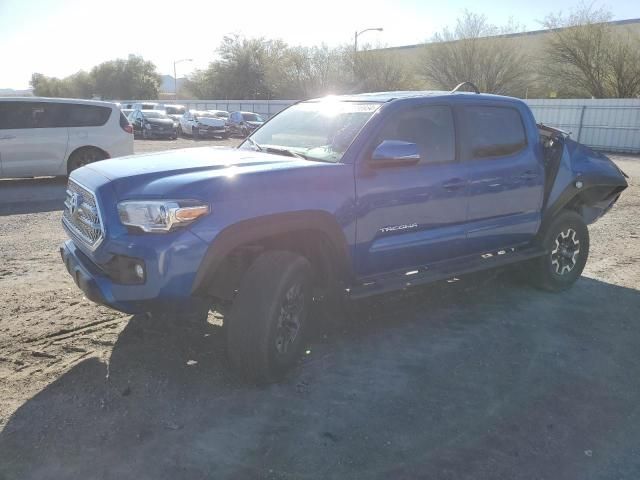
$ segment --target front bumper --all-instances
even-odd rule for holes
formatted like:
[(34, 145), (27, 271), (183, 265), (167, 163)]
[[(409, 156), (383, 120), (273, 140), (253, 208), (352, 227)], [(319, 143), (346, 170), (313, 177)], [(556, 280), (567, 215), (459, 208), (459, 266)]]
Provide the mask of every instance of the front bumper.
[(209, 127), (201, 127), (203, 126), (197, 128), (199, 136), (218, 136), (220, 137), (229, 136), (229, 129), (226, 127), (221, 128)]
[(156, 130), (152, 129), (150, 130), (146, 130), (147, 133), (146, 133), (149, 138), (169, 138), (176, 137), (177, 135), (177, 130)]
[[(203, 300), (192, 297), (191, 293), (194, 279), (207, 248), (207, 244), (187, 230), (166, 235), (129, 235), (117, 240), (107, 240), (93, 253), (84, 251), (71, 240), (65, 241), (60, 247), (61, 258), (72, 278), (88, 299), (96, 303), (108, 306), (116, 310), (132, 314), (155, 311), (180, 312), (201, 306)], [(126, 256), (140, 260), (145, 266), (145, 282), (137, 284), (124, 284), (114, 279), (113, 265), (110, 261), (119, 256)], [(96, 260), (96, 256), (101, 259), (101, 264)]]

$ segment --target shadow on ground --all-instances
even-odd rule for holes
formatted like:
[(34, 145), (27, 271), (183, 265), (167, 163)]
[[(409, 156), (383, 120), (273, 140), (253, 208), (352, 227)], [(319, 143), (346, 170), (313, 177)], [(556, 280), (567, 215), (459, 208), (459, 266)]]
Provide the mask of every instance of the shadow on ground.
[(0, 216), (18, 214), (25, 214), (54, 211), (63, 209), (66, 189), (66, 178), (58, 177), (42, 177), (44, 178), (22, 179), (16, 179), (0, 180)]
[(559, 295), (545, 294), (498, 279), (475, 289), (442, 285), (401, 296), (387, 296), (367, 304), (347, 326), (324, 328), (299, 366), (283, 384), (260, 388), (237, 383), (225, 364), (221, 327), (134, 315), (115, 345), (108, 366), (94, 358), (79, 364), (17, 409), (0, 436), (0, 478), (21, 480), (45, 478), (83, 479), (306, 478), (435, 478), (439, 479), (554, 478), (560, 479), (637, 478), (640, 467), (640, 368), (640, 292), (583, 277), (571, 291)]

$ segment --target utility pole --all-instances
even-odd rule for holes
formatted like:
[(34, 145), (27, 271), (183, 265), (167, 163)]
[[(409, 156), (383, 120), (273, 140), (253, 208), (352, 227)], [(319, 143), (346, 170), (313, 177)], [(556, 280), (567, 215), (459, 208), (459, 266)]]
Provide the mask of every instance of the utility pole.
[(368, 28), (361, 31), (360, 32), (356, 31), (354, 37), (354, 53), (357, 53), (358, 49), (358, 37), (362, 34), (368, 31), (377, 31), (382, 32), (383, 28), (381, 27), (377, 27), (379, 28)]
[(173, 62), (174, 70), (174, 96), (176, 101), (178, 98), (177, 79), (177, 75), (176, 66), (178, 63), (185, 62), (189, 62), (194, 61), (191, 59), (179, 59), (181, 60), (176, 60)]

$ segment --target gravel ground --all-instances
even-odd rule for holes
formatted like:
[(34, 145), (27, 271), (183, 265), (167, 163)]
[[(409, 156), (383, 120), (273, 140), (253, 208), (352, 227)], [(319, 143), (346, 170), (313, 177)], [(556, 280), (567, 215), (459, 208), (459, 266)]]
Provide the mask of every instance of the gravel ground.
[[(442, 284), (364, 302), (346, 325), (320, 328), (299, 366), (282, 384), (259, 388), (239, 384), (227, 369), (219, 319), (200, 324), (183, 318), (126, 316), (85, 300), (61, 264), (56, 246), (66, 237), (59, 223), (65, 182), (51, 179), (0, 181), (0, 479), (147, 479), (243, 478), (638, 479), (640, 471), (640, 186), (635, 179), (611, 212), (590, 228), (593, 250), (583, 277), (570, 291), (556, 295), (539, 292), (502, 275), (488, 281), (467, 278), (455, 284)], [(196, 142), (183, 139), (175, 141), (136, 141), (136, 152), (194, 146)], [(633, 178), (640, 178), (640, 158), (615, 156), (614, 160)], [(238, 141), (200, 141), (196, 145), (222, 145)]]

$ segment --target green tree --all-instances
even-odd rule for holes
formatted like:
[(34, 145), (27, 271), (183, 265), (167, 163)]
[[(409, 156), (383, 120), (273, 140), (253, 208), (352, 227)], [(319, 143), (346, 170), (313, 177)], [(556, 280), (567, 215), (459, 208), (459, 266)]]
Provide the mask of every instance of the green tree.
[(91, 75), (95, 83), (95, 93), (104, 99), (157, 99), (161, 78), (154, 64), (137, 55), (129, 55), (128, 59), (118, 59), (102, 63), (92, 69)]

